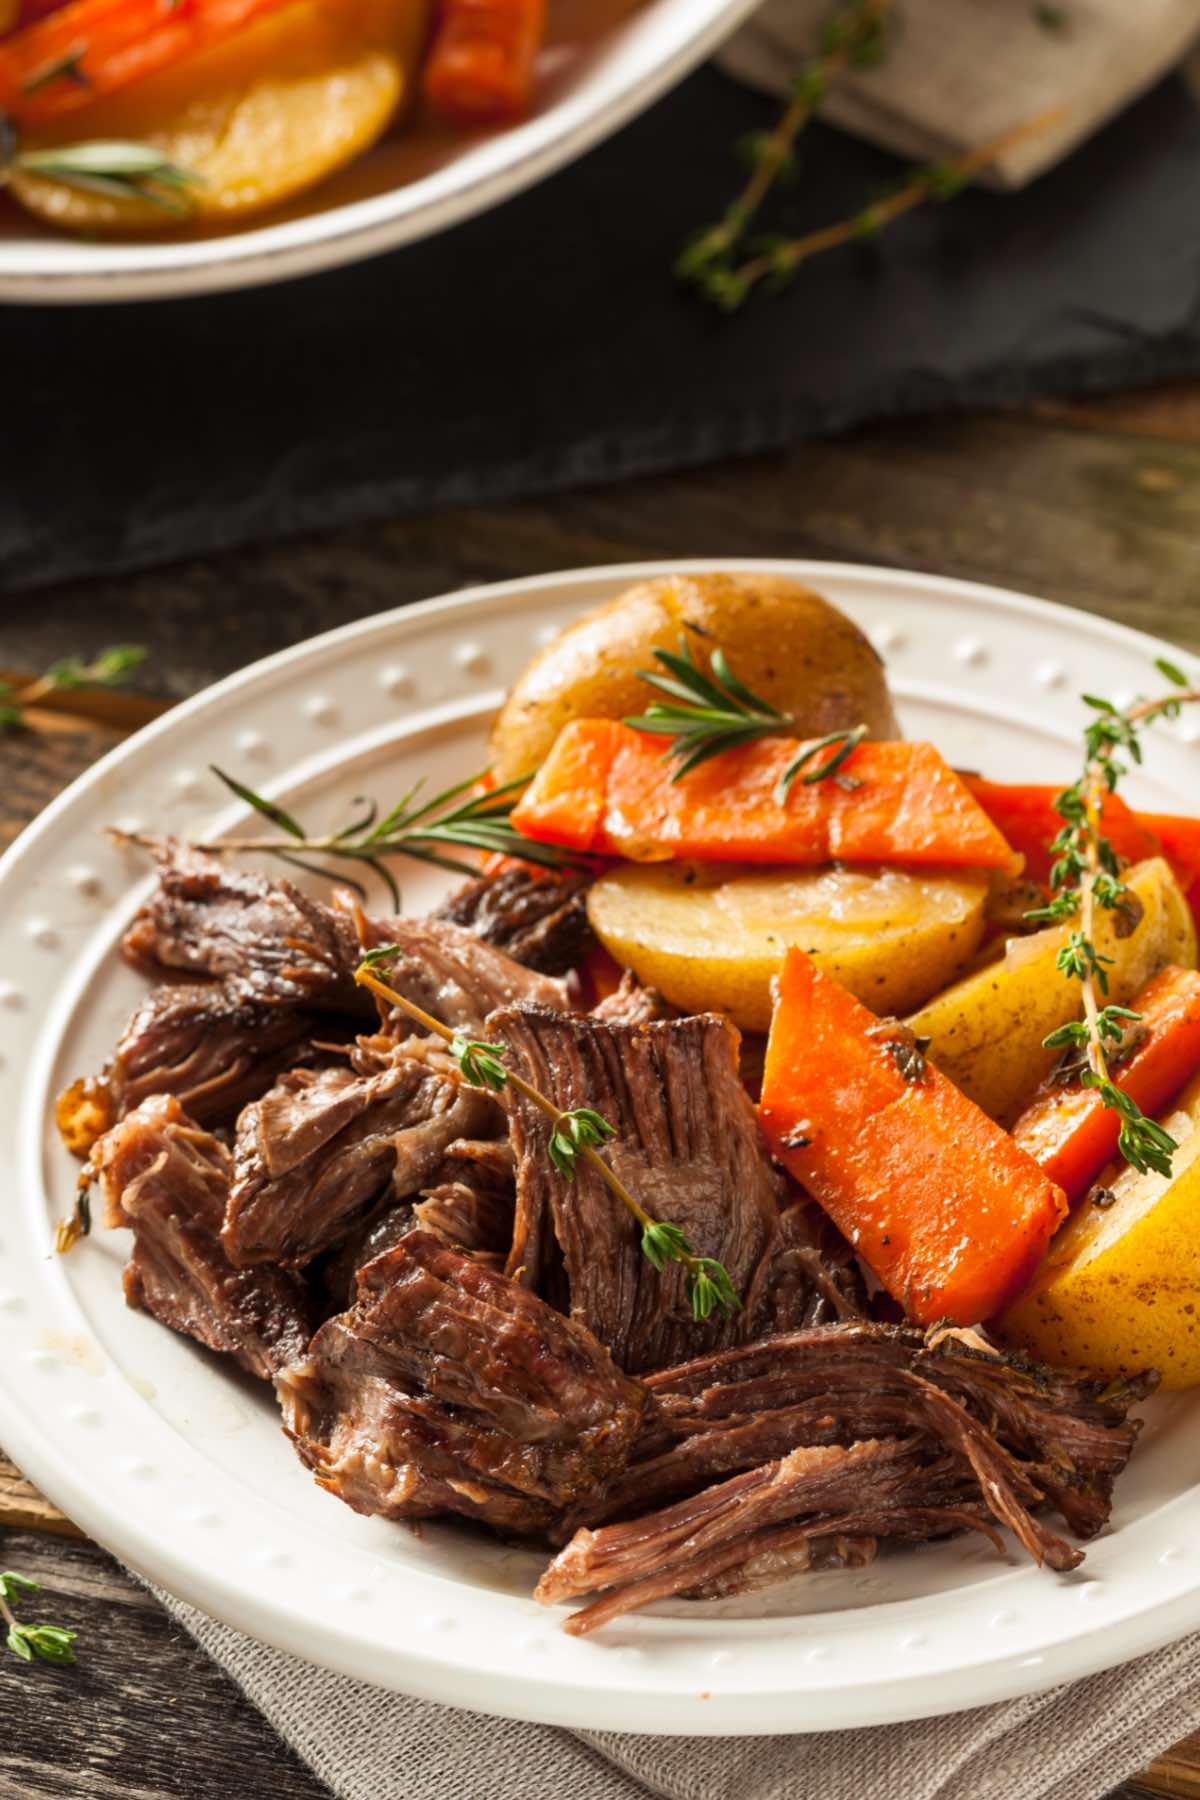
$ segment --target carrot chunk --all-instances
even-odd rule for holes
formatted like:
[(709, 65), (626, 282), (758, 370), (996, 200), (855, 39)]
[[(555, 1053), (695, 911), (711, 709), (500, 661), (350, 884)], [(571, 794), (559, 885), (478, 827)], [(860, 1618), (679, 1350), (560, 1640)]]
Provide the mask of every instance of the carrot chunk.
[[(1050, 870), (1054, 859), (1049, 846), (1065, 824), (1053, 803), (1061, 790), (1050, 785), (998, 783), (971, 774), (962, 777), (971, 793), (1014, 849), (1025, 857), (1025, 876), (1042, 885), (1049, 885)], [(1134, 814), (1121, 797), (1113, 793), (1106, 798), (1103, 815), (1104, 830), (1117, 854), (1131, 863), (1162, 854), (1165, 848), (1147, 821)]]
[(910, 1318), (925, 1326), (944, 1319), (966, 1326), (1000, 1311), (1029, 1280), (1066, 1208), (1065, 1196), (1037, 1162), (932, 1065), (907, 1080), (888, 1028), (795, 947), (786, 956), (768, 1046), (759, 1118), (774, 1154), (816, 1198)]
[(0, 107), (23, 126), (54, 119), (201, 51), (286, 4), (288, 0), (71, 0), (66, 4), (0, 43)]
[(674, 783), (659, 739), (613, 721), (578, 720), (563, 729), (544, 765), (512, 814), (515, 827), (530, 837), (580, 850), (642, 860), (693, 857), (724, 861), (818, 865), (834, 861), (950, 865), (1021, 870), (1020, 859), (932, 744), (900, 742), (865, 742), (854, 749), (835, 775), (806, 785), (797, 781), (782, 801), (777, 784), (802, 747), (792, 738), (766, 738), (723, 752)]
[(434, 109), (450, 121), (465, 125), (497, 123), (521, 117), (528, 111), (532, 99), (534, 63), (545, 31), (546, 0), (444, 0), (423, 74), (423, 93)]
[[(1131, 1004), (1141, 1015), (1146, 1037), (1113, 1072), (1115, 1082), (1149, 1115), (1157, 1115), (1200, 1066), (1200, 972), (1171, 966), (1158, 972)], [(1074, 1082), (1047, 1085), (1026, 1107), (1013, 1128), (1013, 1138), (1074, 1201), (1082, 1195), (1117, 1152), (1120, 1118), (1111, 1108), (1105, 1107), (1095, 1090)]]

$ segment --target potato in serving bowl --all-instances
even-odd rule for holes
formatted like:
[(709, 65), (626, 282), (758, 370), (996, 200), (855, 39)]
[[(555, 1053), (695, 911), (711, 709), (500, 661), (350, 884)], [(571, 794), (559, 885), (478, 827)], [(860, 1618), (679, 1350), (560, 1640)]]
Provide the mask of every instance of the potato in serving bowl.
[[(23, 139), (23, 147), (36, 152), (63, 143), (130, 140), (154, 149), (197, 179), (185, 192), (194, 221), (248, 215), (303, 191), (364, 151), (384, 131), (407, 96), (428, 22), (426, 0), (296, 0), (218, 45), (72, 113)], [(11, 190), (24, 206), (51, 224), (79, 231), (159, 231), (172, 217), (150, 201), (70, 186), (17, 169), (10, 176)]]

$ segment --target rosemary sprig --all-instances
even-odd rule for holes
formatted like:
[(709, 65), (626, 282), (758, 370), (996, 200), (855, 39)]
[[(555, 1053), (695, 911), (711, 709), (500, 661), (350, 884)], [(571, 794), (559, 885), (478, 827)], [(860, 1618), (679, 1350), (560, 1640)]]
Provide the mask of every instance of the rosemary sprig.
[(37, 1659), (56, 1664), (70, 1664), (76, 1661), (73, 1645), (78, 1633), (48, 1624), (24, 1625), (16, 1616), (10, 1603), (25, 1594), (39, 1591), (40, 1583), (10, 1571), (0, 1572), (0, 1621), (6, 1629), (6, 1646), (11, 1653), (27, 1663)]
[(695, 1320), (702, 1323), (717, 1309), (728, 1316), (740, 1309), (740, 1301), (727, 1271), (719, 1261), (696, 1254), (684, 1233), (675, 1225), (652, 1218), (598, 1152), (598, 1147), (616, 1135), (614, 1127), (591, 1107), (563, 1110), (504, 1062), (506, 1046), (464, 1038), (380, 979), (373, 970), (399, 953), (399, 946), (382, 946), (368, 953), (355, 972), (356, 981), (444, 1041), (468, 1084), (497, 1092), (508, 1086), (517, 1090), (552, 1122), (548, 1152), (551, 1163), (563, 1178), (573, 1180), (579, 1158), (585, 1160), (641, 1227), (641, 1250), (659, 1274), (673, 1261), (686, 1269), (685, 1293)]
[[(23, 173), (73, 189), (123, 200), (139, 200), (179, 217), (188, 215), (195, 206), (194, 188), (202, 184), (202, 177), (174, 162), (150, 144), (130, 141), (98, 140), (22, 150), (12, 119), (0, 112), (0, 188), (7, 184), (14, 173)], [(55, 80), (67, 73), (66, 67), (56, 67), (53, 73)]]
[[(698, 666), (686, 635), (681, 635), (679, 653), (656, 649), (652, 654), (668, 673), (641, 670), (638, 677), (667, 698), (653, 701), (642, 715), (628, 717), (622, 722), (634, 729), (671, 739), (663, 758), (676, 764), (671, 780), (675, 783), (700, 764), (725, 751), (766, 736), (788, 735), (796, 721), (756, 694), (734, 674), (721, 648), (712, 651), (708, 672)], [(779, 781), (775, 796), (784, 805), (793, 784), (810, 785), (837, 774), (844, 762), (868, 731), (861, 723), (805, 744)], [(832, 755), (810, 768), (813, 758), (836, 745)], [(842, 781), (853, 783), (853, 777), (841, 776)]]
[(1172, 685), (1172, 691), (1156, 699), (1139, 701), (1124, 711), (1105, 699), (1090, 694), (1082, 697), (1094, 716), (1084, 732), (1084, 768), (1080, 778), (1058, 795), (1054, 806), (1065, 823), (1051, 846), (1055, 859), (1050, 876), (1053, 898), (1025, 915), (1033, 923), (1075, 922), (1057, 956), (1057, 967), (1081, 985), (1084, 1017), (1054, 1031), (1042, 1042), (1078, 1059), (1081, 1085), (1097, 1090), (1104, 1105), (1117, 1113), (1121, 1121), (1117, 1148), (1128, 1163), (1141, 1172), (1153, 1170), (1169, 1178), (1176, 1141), (1144, 1113), (1113, 1079), (1110, 1067), (1142, 1019), (1136, 1011), (1107, 1001), (1109, 959), (1097, 950), (1094, 927), (1100, 909), (1114, 914), (1117, 935), (1125, 935), (1136, 926), (1139, 914), (1136, 898), (1122, 879), (1120, 862), (1103, 829), (1103, 805), (1129, 768), (1118, 753), (1138, 765), (1144, 760), (1139, 730), (1156, 719), (1177, 717), (1183, 705), (1200, 700), (1200, 693), (1176, 665), (1160, 657), (1154, 666)]
[(819, 110), (832, 83), (849, 68), (875, 66), (884, 57), (892, 0), (851, 0), (836, 8), (821, 32), (817, 53), (802, 66), (792, 81), (789, 99), (772, 131), (754, 135), (742, 148), (752, 162), (751, 176), (716, 224), (698, 230), (675, 262), (680, 279), (703, 286), (709, 270), (724, 267), (774, 185), (795, 172), (795, 146), (800, 135)]
[(839, 221), (793, 238), (777, 236), (760, 239), (755, 254), (735, 267), (730, 261), (712, 263), (693, 278), (704, 296), (724, 311), (736, 311), (760, 284), (767, 281), (775, 292), (792, 280), (802, 265), (818, 254), (876, 236), (899, 217), (931, 201), (947, 201), (963, 190), (997, 155), (1057, 122), (1062, 114), (1058, 109), (1042, 114), (960, 156), (914, 169), (900, 188)]
[(9, 683), (0, 683), (0, 731), (16, 730), (26, 725), (26, 710), (55, 692), (92, 686), (121, 686), (145, 659), (146, 649), (135, 645), (119, 645), (104, 649), (89, 661), (74, 655), (54, 663), (42, 676), (15, 689)]
[(323, 835), (311, 836), (293, 814), (213, 765), (211, 770), (227, 788), (284, 833), (284, 837), (216, 839), (196, 845), (201, 850), (267, 851), (288, 863), (326, 878), (337, 876), (364, 897), (362, 884), (336, 867), (332, 869), (313, 863), (312, 858), (370, 868), (386, 886), (397, 911), (400, 906), (399, 888), (382, 858), (398, 854), (456, 872), (478, 874), (478, 865), (453, 852), (479, 851), (509, 855), (548, 868), (579, 865), (578, 854), (523, 837), (510, 823), (518, 792), (529, 783), (526, 775), (485, 792), (478, 791), (481, 776), (474, 776), (448, 787), (427, 800), (421, 798), (424, 781), (418, 781), (380, 818), (375, 801), (359, 799), (360, 815), (337, 830)]

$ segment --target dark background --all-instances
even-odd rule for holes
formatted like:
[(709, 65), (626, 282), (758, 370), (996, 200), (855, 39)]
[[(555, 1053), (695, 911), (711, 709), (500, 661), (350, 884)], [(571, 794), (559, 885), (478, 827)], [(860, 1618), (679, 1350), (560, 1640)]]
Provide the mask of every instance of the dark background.
[[(0, 593), (429, 509), (549, 492), (769, 450), (873, 418), (1016, 405), (1036, 394), (1094, 391), (1200, 368), (1200, 112), (1173, 76), (1057, 169), (1016, 196), (974, 190), (905, 218), (878, 239), (814, 259), (787, 292), (724, 318), (678, 290), (669, 269), (690, 229), (713, 218), (743, 177), (731, 146), (774, 116), (775, 105), (706, 68), (610, 141), (530, 193), (424, 244), (296, 284), (202, 299), (110, 308), (0, 309), (0, 357), (8, 374), (0, 452)], [(895, 160), (819, 125), (805, 135), (800, 184), (780, 201), (771, 225), (802, 228), (853, 213), (904, 172)]]

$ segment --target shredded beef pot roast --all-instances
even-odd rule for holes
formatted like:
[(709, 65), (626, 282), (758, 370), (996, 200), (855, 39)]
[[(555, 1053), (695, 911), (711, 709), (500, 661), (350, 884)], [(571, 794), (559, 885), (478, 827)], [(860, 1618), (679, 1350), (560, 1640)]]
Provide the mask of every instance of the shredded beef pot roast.
[(149, 1097), (97, 1143), (93, 1159), (100, 1183), (106, 1226), (131, 1226), (135, 1245), (124, 1279), (127, 1301), (171, 1328), (217, 1351), (230, 1354), (252, 1374), (267, 1380), (305, 1351), (312, 1327), (308, 1297), (300, 1283), (282, 1269), (236, 1270), (227, 1259), (219, 1238), (231, 1173), (231, 1158), (220, 1141), (189, 1119), (174, 1096)]
[[(1128, 1410), (1156, 1384), (1152, 1374), (1117, 1385), (1024, 1365), (961, 1340), (870, 1323), (854, 1257), (829, 1222), (769, 1162), (738, 1069), (738, 1033), (719, 1015), (680, 1018), (630, 978), (590, 1016), (568, 1012), (563, 973), (587, 946), (583, 880), (513, 869), (469, 883), (428, 920), (372, 920), (342, 895), (330, 906), (168, 840), (156, 847), (161, 881), (125, 938), (126, 955), (161, 981), (134, 1014), (102, 1079), (82, 1084), (61, 1122), (80, 1151), (110, 1122), (91, 1153), (108, 1224), (130, 1226), (135, 1241), (124, 1281), (129, 1302), (276, 1386), (288, 1435), (321, 1484), (358, 1511), (404, 1520), (449, 1513), (560, 1547), (537, 1590), (541, 1601), (585, 1600), (567, 1628), (582, 1633), (665, 1596), (723, 1597), (822, 1566), (862, 1566), (884, 1545), (1008, 1527), (1037, 1561), (1069, 1570), (1082, 1554), (1045, 1523), (1052, 1509), (1080, 1539), (1100, 1530), (1139, 1429)], [(449, 1026), (505, 1045), (508, 1060), (561, 1109), (595, 1108), (617, 1131), (602, 1153), (651, 1214), (680, 1226), (697, 1252), (723, 1262), (742, 1303), (733, 1317), (691, 1318), (679, 1265), (655, 1272), (628, 1213), (581, 1159), (569, 1181), (548, 1160), (548, 1121), (510, 1088), (500, 1100), (468, 1088), (449, 1054), (396, 1013), (376, 1035), (345, 1041), (379, 1012), (352, 978), (364, 948), (399, 942), (388, 980)], [(233, 1149), (203, 1126), (237, 1121)]]
[[(571, 1181), (556, 1173), (548, 1155), (549, 1124), (543, 1115), (515, 1092), (510, 1097), (510, 1130), (517, 1161), (517, 1202), (509, 1271), (566, 1308), (607, 1344), (622, 1367), (633, 1373), (662, 1367), (705, 1348), (741, 1342), (776, 1324), (802, 1321), (816, 1286), (803, 1269), (804, 1255), (820, 1260), (818, 1235), (800, 1246), (798, 1220), (781, 1232), (782, 1181), (766, 1156), (754, 1112), (737, 1073), (737, 1031), (717, 1014), (642, 1023), (511, 1007), (494, 1013), (485, 1025), (488, 1038), (508, 1045), (515, 1066), (562, 1110), (592, 1106), (617, 1130), (602, 1154), (650, 1214), (681, 1227), (696, 1252), (722, 1261), (742, 1302), (732, 1319), (715, 1315), (702, 1324), (692, 1319), (684, 1292), (684, 1270), (674, 1263), (658, 1274), (640, 1249), (640, 1229), (594, 1172), (580, 1161)], [(823, 1290), (852, 1312), (851, 1288), (822, 1267)]]
[(620, 1373), (606, 1349), (585, 1330), (512, 1281), (451, 1250), (426, 1232), (414, 1231), (359, 1273), (355, 1306), (320, 1328), (306, 1357), (286, 1371), (278, 1383), (286, 1430), (320, 1483), (360, 1512), (408, 1519), (449, 1511), (485, 1521), (506, 1532), (543, 1534), (564, 1509), (599, 1491), (624, 1460), (638, 1432), (646, 1397), (643, 1388)]
[(436, 1172), (451, 1142), (483, 1134), (499, 1120), (491, 1099), (468, 1087), (438, 1041), (411, 1039), (399, 1045), (380, 1038), (361, 1040), (351, 1053), (351, 1066), (318, 1071), (292, 1070), (259, 1101), (244, 1110), (238, 1122), (234, 1172), (222, 1240), (231, 1261), (239, 1268), (272, 1261), (300, 1266), (337, 1242), (385, 1191), (398, 1202), (416, 1193)]

